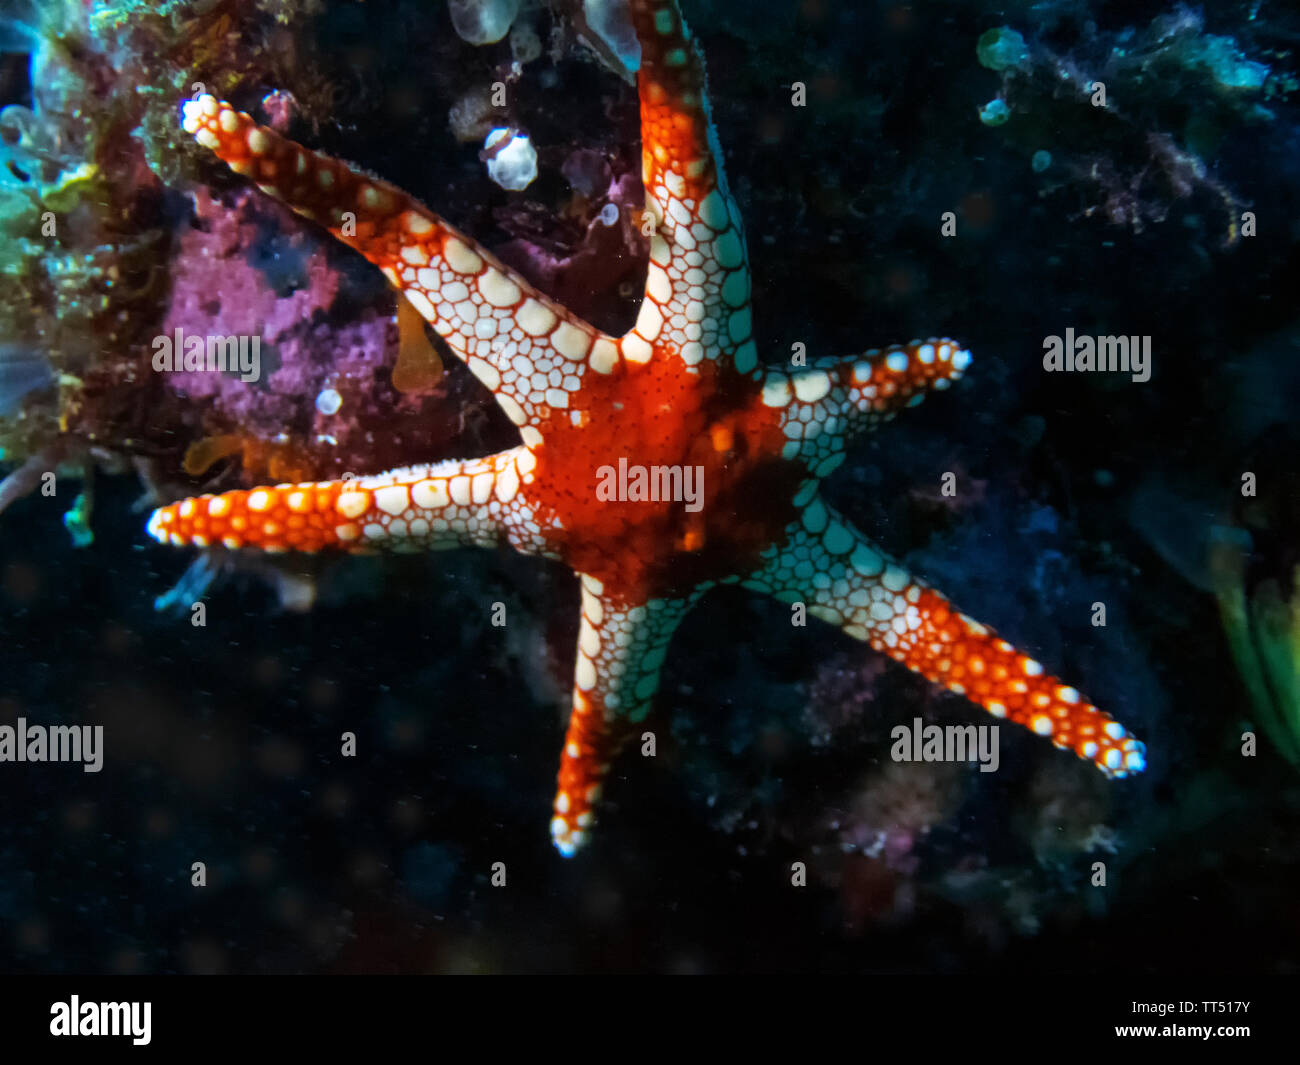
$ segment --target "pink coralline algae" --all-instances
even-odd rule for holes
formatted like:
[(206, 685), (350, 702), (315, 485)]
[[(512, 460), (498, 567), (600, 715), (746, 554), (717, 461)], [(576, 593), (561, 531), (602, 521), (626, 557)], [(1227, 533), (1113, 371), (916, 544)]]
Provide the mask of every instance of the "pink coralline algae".
[[(196, 225), (181, 237), (170, 302), (162, 321), (161, 334), (170, 339), (178, 329), (188, 336), (259, 336), (264, 356), (278, 352), (280, 367), (263, 373), (262, 388), (249, 388), (234, 375), (197, 371), (171, 373), (168, 386), (187, 398), (213, 398), (214, 409), (239, 425), (258, 410), (281, 425), (291, 422), (304, 389), (314, 396), (324, 385), (335, 352), (316, 350), (316, 361), (304, 341), (314, 318), (324, 315), (338, 294), (339, 278), (320, 247), (300, 233), (278, 239), (268, 258), (287, 273), (296, 269), (305, 285), (282, 295), (272, 287), (272, 279), (249, 260), (259, 242), (259, 231), (274, 223), (269, 211), (244, 189), (229, 210), (202, 188), (194, 194)], [(362, 326), (353, 360), (372, 367), (383, 364), (388, 337), (382, 320)], [(292, 255), (299, 260), (292, 266), (286, 260)]]
[[(195, 221), (179, 238), (170, 302), (161, 321), (158, 344), (174, 337), (257, 337), (260, 360), (254, 381), (236, 371), (180, 370), (166, 372), (166, 388), (203, 411), (199, 437), (233, 432), (245, 440), (292, 447), (294, 459), (286, 468), (312, 476), (336, 475), (384, 463), (383, 450), (399, 437), (432, 457), (463, 425), (463, 388), (438, 385), (424, 393), (399, 393), (390, 382), (400, 340), (390, 295), (377, 286), (365, 291), (347, 275), (346, 261), (315, 239), (282, 208), (244, 189), (233, 195), (229, 206), (203, 188), (194, 192)], [(245, 476), (258, 476), (261, 471), (245, 469)]]

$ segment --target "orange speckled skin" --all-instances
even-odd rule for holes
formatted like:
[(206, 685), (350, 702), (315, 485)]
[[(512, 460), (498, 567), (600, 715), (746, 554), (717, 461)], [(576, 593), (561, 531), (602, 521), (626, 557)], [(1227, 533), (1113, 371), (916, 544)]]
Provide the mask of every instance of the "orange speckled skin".
[[(225, 162), (333, 233), (378, 266), (490, 390), (520, 431), (521, 446), (484, 458), (405, 469), (354, 481), (280, 486), (181, 501), (155, 511), (149, 531), (165, 543), (268, 550), (425, 550), (461, 544), (511, 544), (523, 552), (561, 559), (582, 579), (582, 606), (571, 716), (562, 756), (551, 830), (560, 853), (572, 855), (586, 842), (609, 764), (646, 717), (673, 631), (698, 598), (720, 583), (738, 584), (795, 603), (931, 680), (1087, 759), (1112, 778), (1142, 770), (1144, 746), (1114, 720), (882, 553), (819, 498), (818, 484), (844, 461), (846, 442), (959, 378), (971, 359), (954, 341), (934, 338), (789, 370), (760, 366), (752, 330), (748, 257), (740, 212), (729, 194), (708, 112), (703, 60), (672, 0), (632, 0), (631, 12), (643, 53), (639, 76), (647, 221), (652, 228), (645, 292), (635, 327), (621, 337), (607, 336), (561, 307), (403, 191), (290, 142), (209, 96), (185, 104), (184, 127)], [(703, 506), (600, 498), (597, 471), (620, 460), (640, 466), (700, 469)]]
[[(805, 472), (799, 463), (772, 458), (784, 442), (777, 412), (760, 404), (758, 383), (740, 377), (729, 367), (704, 366), (698, 378), (686, 379), (671, 359), (657, 359), (645, 366), (595, 381), (583, 398), (594, 413), (622, 408), (616, 417), (594, 416), (586, 429), (573, 430), (561, 416), (542, 429), (546, 443), (531, 490), (537, 515), (556, 520), (555, 551), (575, 572), (590, 574), (633, 605), (653, 597), (682, 596), (700, 584), (757, 565), (760, 550), (778, 538), (795, 514), (790, 500)], [(688, 512), (680, 502), (601, 501), (597, 495), (597, 470), (623, 456), (643, 466), (697, 467), (701, 472), (704, 506), (699, 512)], [(718, 395), (728, 396), (727, 405), (717, 404)]]
[[(170, 534), (181, 541), (199, 546), (221, 546), (233, 549), (245, 547), (275, 552), (289, 550), (312, 552), (338, 544), (336, 503), (343, 482), (326, 482), (321, 484), (281, 485), (270, 488), (231, 491), (220, 496), (183, 500), (164, 510)], [(249, 497), (256, 495), (259, 505), (264, 498), (267, 504), (255, 510), (249, 507)]]

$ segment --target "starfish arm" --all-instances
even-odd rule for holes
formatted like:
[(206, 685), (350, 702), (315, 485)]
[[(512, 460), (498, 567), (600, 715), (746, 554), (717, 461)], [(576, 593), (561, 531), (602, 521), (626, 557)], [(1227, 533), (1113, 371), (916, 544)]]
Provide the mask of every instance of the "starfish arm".
[(407, 468), (372, 477), (241, 490), (186, 499), (155, 510), (147, 528), (158, 541), (178, 546), (249, 548), (275, 553), (290, 551), (314, 552), (322, 549), (415, 551), (465, 546), (492, 546), (506, 540), (530, 554), (548, 553), (520, 486), (529, 480), (537, 462), (528, 448), (518, 447), (492, 456)]
[(687, 599), (653, 599), (633, 605), (607, 594), (600, 581), (586, 574), (582, 578), (582, 607), (571, 714), (562, 753), (551, 830), (554, 845), (567, 858), (584, 845), (610, 764), (645, 719), (658, 686), (660, 670), (668, 645), (681, 619), (703, 592), (702, 587)]
[(540, 442), (539, 426), (555, 408), (565, 408), (589, 367), (601, 374), (612, 373), (620, 362), (620, 344), (550, 299), (482, 247), (400, 189), (283, 137), (207, 94), (184, 103), (182, 127), (237, 172), (254, 180), (262, 191), (323, 226), (378, 267), (495, 396), (500, 406), (520, 429), (526, 444)]
[(787, 602), (808, 601), (810, 612), (927, 678), (965, 696), (997, 717), (1018, 723), (1089, 761), (1109, 777), (1123, 777), (1145, 768), (1145, 747), (1120, 724), (987, 627), (964, 614), (873, 546), (843, 518), (815, 498), (804, 510), (801, 521), (790, 526), (786, 544), (744, 583)]
[(721, 152), (711, 118), (703, 57), (684, 22), (675, 0), (631, 0), (631, 16), (643, 52), (638, 78), (646, 210), (653, 224), (646, 288), (637, 324), (621, 341), (625, 358), (647, 362), (655, 351), (673, 355), (692, 367), (706, 359), (717, 360), (747, 374), (757, 367), (757, 350), (752, 340), (751, 283), (742, 218), (726, 184)]
[(919, 404), (928, 390), (944, 390), (961, 377), (970, 362), (970, 354), (951, 339), (932, 338), (882, 349), (873, 349), (859, 356), (816, 360), (811, 367), (793, 372), (770, 368), (765, 372), (760, 402), (782, 410), (781, 427), (788, 440), (784, 457), (800, 459), (820, 478), (842, 463), (845, 442), (891, 419), (899, 410)]

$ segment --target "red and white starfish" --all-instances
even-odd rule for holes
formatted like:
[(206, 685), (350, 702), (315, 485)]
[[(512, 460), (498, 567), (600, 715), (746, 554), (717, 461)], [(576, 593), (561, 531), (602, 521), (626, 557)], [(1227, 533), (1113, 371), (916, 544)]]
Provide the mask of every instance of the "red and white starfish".
[[(961, 376), (971, 356), (951, 339), (915, 342), (790, 371), (760, 365), (751, 331), (750, 274), (741, 216), (728, 191), (707, 101), (703, 59), (672, 0), (631, 0), (631, 11), (643, 53), (638, 76), (647, 210), (654, 224), (644, 298), (633, 330), (611, 337), (579, 319), (403, 191), (293, 143), (207, 94), (184, 104), (183, 128), (238, 172), (327, 229), (379, 267), (489, 389), (520, 431), (521, 445), (487, 457), (402, 469), (359, 480), (280, 485), (183, 500), (155, 511), (148, 530), (163, 543), (266, 551), (377, 548), (406, 551), (507, 543), (524, 553), (563, 560), (582, 580), (582, 613), (570, 720), (563, 750), (551, 829), (558, 850), (571, 856), (586, 840), (607, 767), (650, 710), (667, 647), (683, 615), (712, 587), (730, 582), (795, 603), (927, 678), (1089, 760), (1111, 778), (1143, 769), (1145, 748), (1116, 721), (887, 557), (818, 497), (819, 483), (844, 461), (846, 443)], [(598, 470), (622, 459), (647, 470), (700, 471), (703, 505), (609, 499)]]

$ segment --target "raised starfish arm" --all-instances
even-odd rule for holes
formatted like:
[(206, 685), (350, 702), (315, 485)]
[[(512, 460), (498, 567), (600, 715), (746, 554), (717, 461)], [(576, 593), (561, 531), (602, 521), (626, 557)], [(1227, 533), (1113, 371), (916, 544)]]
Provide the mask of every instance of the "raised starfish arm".
[(658, 684), (659, 674), (669, 643), (681, 619), (703, 592), (700, 588), (688, 599), (655, 599), (632, 606), (607, 593), (601, 582), (586, 574), (582, 578), (582, 607), (571, 714), (562, 754), (551, 829), (554, 844), (563, 856), (570, 857), (584, 844), (609, 766), (646, 717)]
[(711, 119), (703, 58), (682, 19), (675, 0), (631, 0), (631, 14), (643, 54), (638, 77), (646, 208), (654, 224), (645, 294), (636, 326), (621, 341), (626, 358), (648, 362), (654, 350), (673, 351), (690, 367), (710, 358), (749, 374), (757, 365), (757, 351), (751, 337), (750, 272), (741, 215), (727, 188), (721, 153)]
[(237, 172), (254, 180), (262, 191), (316, 222), (377, 266), (493, 393), (528, 445), (540, 442), (547, 418), (567, 407), (588, 368), (603, 374), (613, 373), (621, 364), (620, 344), (554, 302), (472, 240), (399, 188), (282, 137), (224, 102), (206, 94), (183, 104), (183, 128)]
[(882, 553), (845, 520), (816, 499), (803, 510), (800, 522), (790, 527), (786, 544), (744, 584), (787, 602), (806, 601), (812, 613), (936, 683), (940, 683), (999, 717), (1019, 724), (1090, 761), (1108, 777), (1123, 777), (1145, 768), (1145, 746), (1124, 727), (990, 629), (955, 609), (950, 603)]
[(473, 545), (491, 546), (507, 540), (526, 553), (547, 554), (532, 513), (518, 491), (532, 476), (537, 460), (527, 448), (520, 447), (491, 456), (398, 470), (375, 477), (240, 490), (182, 500), (154, 511), (147, 529), (158, 541), (178, 546), (252, 548), (274, 553), (288, 551), (314, 552), (322, 549), (415, 551)]
[(845, 442), (891, 419), (899, 410), (919, 404), (928, 390), (944, 390), (961, 377), (971, 360), (970, 354), (951, 339), (930, 338), (846, 358), (818, 360), (809, 368), (793, 372), (770, 368), (765, 373), (760, 402), (782, 410), (781, 426), (788, 440), (784, 457), (802, 459), (817, 477), (824, 477), (843, 461)]

